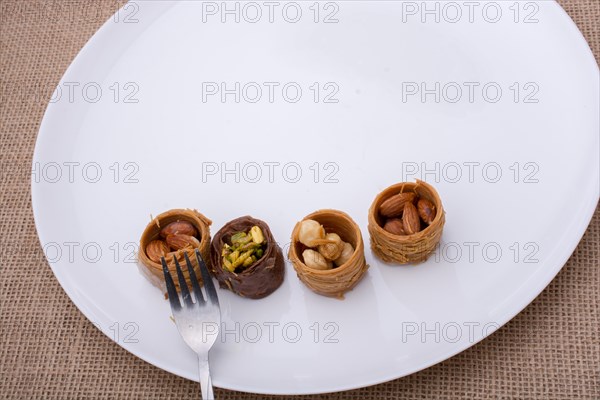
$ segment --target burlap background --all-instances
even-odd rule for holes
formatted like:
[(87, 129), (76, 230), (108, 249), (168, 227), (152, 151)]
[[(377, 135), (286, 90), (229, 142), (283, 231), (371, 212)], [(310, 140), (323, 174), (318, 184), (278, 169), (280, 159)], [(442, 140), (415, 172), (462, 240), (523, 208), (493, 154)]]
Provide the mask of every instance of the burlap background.
[[(0, 119), (1, 190), (0, 201), (2, 259), (0, 269), (1, 300), (0, 397), (15, 399), (118, 399), (125, 398), (156, 399), (160, 398), (199, 399), (197, 384), (171, 375), (138, 359), (113, 343), (81, 315), (62, 290), (41, 255), (32, 216), (30, 196), (31, 159), (37, 132), (50, 93), (75, 55), (97, 29), (116, 9), (115, 0), (97, 2), (31, 1), (1, 1), (1, 52), (0, 57), (2, 88)], [(600, 399), (600, 253), (600, 214), (598, 210), (583, 239), (561, 273), (535, 301), (507, 325), (479, 344), (451, 359), (419, 373), (381, 385), (343, 393), (300, 397), (306, 399), (515, 399)], [(597, 60), (600, 54), (600, 2), (596, 0), (560, 1), (575, 21), (593, 49)], [(216, 390), (219, 399), (271, 399), (275, 397)]]

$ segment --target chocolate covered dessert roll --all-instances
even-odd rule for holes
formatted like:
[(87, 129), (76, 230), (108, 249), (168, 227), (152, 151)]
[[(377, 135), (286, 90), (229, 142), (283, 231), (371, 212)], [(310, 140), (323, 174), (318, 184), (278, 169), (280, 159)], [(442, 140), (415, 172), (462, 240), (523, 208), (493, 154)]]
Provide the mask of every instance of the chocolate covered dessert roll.
[(283, 283), (285, 267), (282, 251), (276, 242), (267, 224), (263, 221), (248, 216), (244, 216), (226, 223), (215, 235), (211, 244), (211, 256), (212, 272), (219, 282), (222, 288), (226, 288), (243, 297), (258, 299), (265, 297), (274, 292)]

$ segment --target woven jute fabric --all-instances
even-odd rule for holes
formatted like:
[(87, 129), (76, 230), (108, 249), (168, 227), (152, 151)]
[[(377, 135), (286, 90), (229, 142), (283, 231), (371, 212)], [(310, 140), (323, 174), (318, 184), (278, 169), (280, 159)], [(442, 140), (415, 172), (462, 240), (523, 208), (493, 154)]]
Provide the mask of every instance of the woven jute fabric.
[[(199, 399), (198, 384), (173, 376), (137, 358), (112, 342), (81, 314), (59, 286), (42, 254), (35, 231), (30, 195), (31, 160), (37, 133), (48, 99), (64, 71), (89, 38), (116, 9), (116, 1), (2, 1), (0, 10), (1, 74), (0, 145), (1, 169), (0, 207), (1, 252), (0, 273), (0, 398), (13, 399)], [(306, 399), (563, 399), (600, 399), (600, 214), (598, 210), (576, 250), (560, 273), (535, 301), (510, 322), (485, 340), (451, 359), (413, 375), (375, 386), (341, 393), (296, 397)], [(560, 1), (583, 33), (598, 60), (600, 53), (600, 2), (596, 0)], [(217, 398), (224, 400), (267, 399), (282, 398), (216, 389)]]

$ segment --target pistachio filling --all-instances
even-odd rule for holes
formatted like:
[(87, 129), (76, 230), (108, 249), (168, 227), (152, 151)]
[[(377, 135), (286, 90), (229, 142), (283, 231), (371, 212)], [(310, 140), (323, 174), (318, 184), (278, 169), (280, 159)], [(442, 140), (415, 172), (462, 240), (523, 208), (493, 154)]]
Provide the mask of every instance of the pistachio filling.
[(265, 244), (266, 245), (263, 233), (259, 226), (254, 226), (247, 232), (237, 232), (232, 235), (230, 239), (232, 245), (225, 243), (223, 247), (221, 254), (223, 262), (223, 268), (230, 272), (234, 272), (238, 269), (248, 268), (263, 256)]

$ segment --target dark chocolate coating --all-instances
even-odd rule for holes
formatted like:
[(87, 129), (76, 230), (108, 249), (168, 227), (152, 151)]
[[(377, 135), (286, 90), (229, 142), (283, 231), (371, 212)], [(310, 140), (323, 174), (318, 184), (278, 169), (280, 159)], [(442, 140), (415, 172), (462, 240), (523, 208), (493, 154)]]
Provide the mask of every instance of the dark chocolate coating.
[[(263, 298), (274, 292), (283, 282), (285, 267), (282, 250), (275, 241), (267, 224), (260, 220), (247, 216), (243, 216), (227, 223), (215, 234), (211, 243), (211, 266), (213, 274), (220, 283), (221, 288), (226, 288), (243, 297), (255, 299)], [(238, 273), (233, 273), (223, 268), (221, 253), (222, 248), (225, 243), (231, 244), (230, 238), (234, 233), (242, 231), (247, 232), (255, 225), (260, 227), (266, 240), (267, 244), (264, 250), (263, 256), (252, 265)]]

